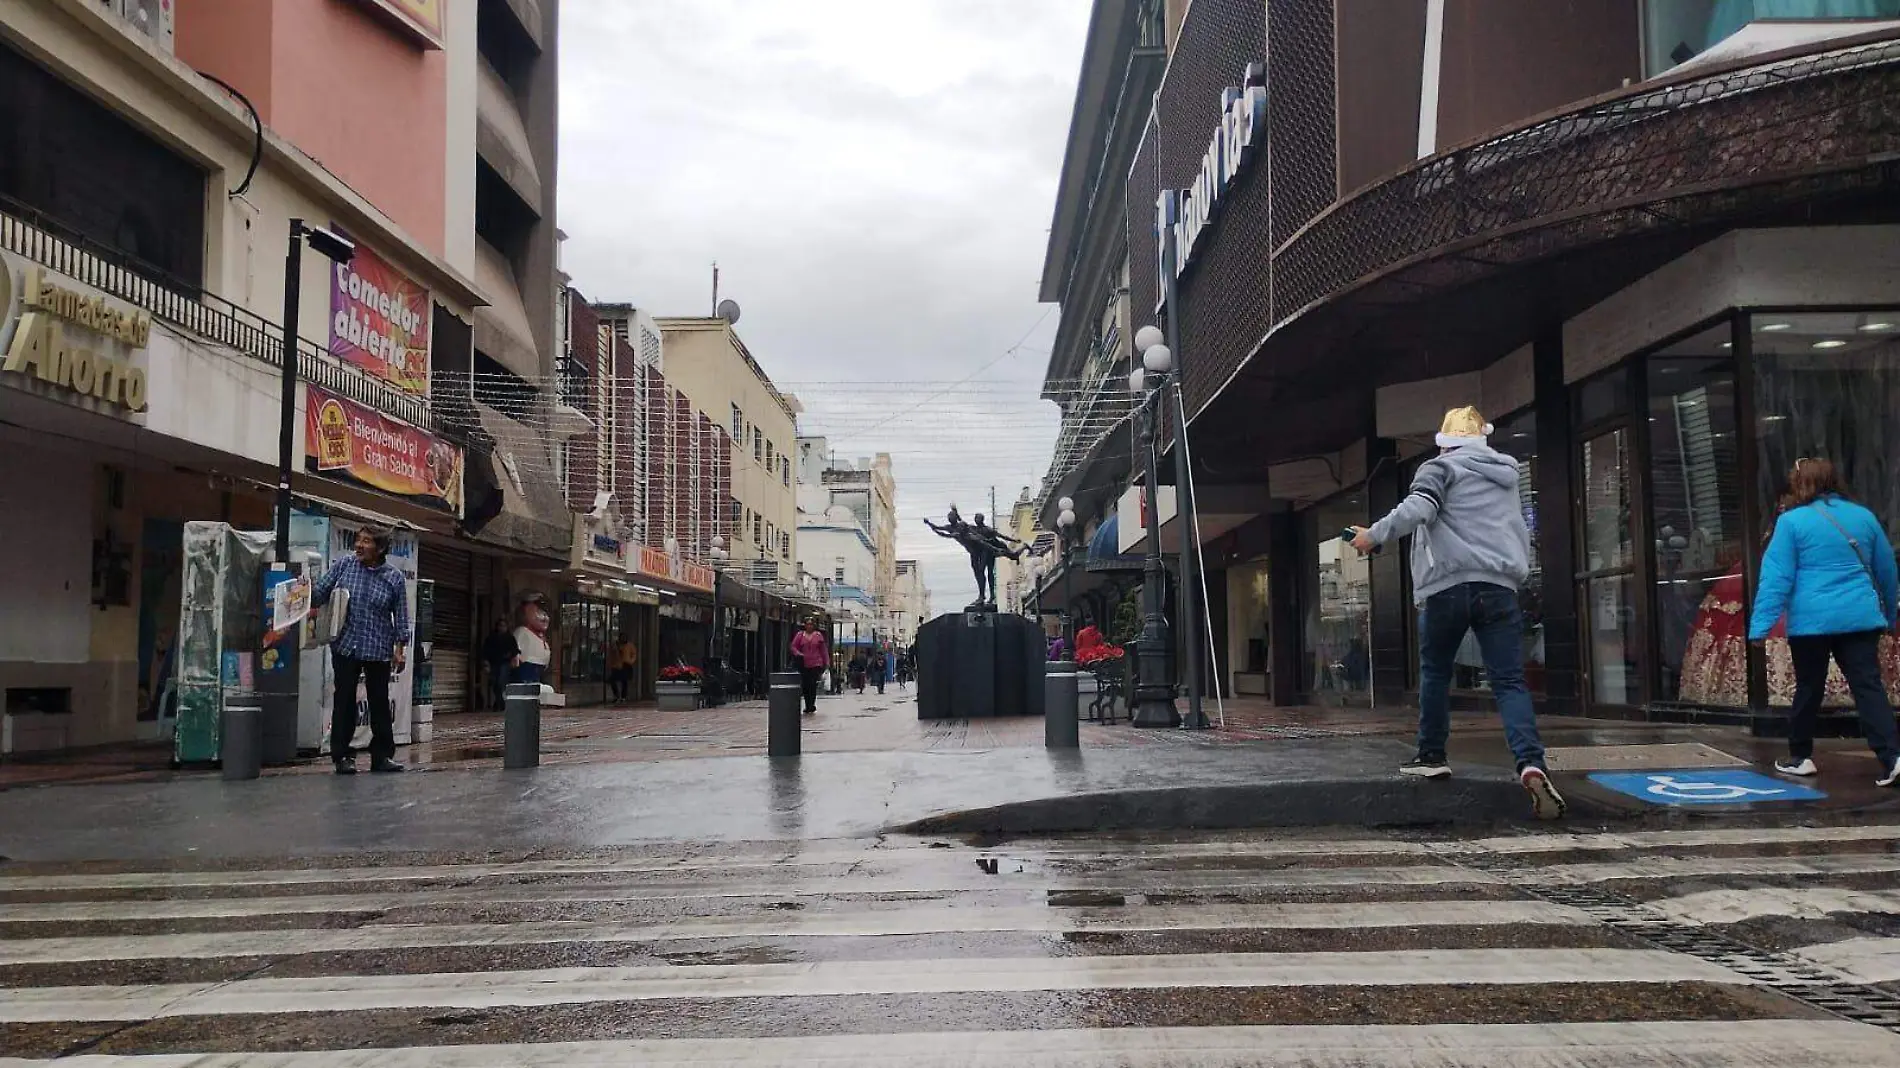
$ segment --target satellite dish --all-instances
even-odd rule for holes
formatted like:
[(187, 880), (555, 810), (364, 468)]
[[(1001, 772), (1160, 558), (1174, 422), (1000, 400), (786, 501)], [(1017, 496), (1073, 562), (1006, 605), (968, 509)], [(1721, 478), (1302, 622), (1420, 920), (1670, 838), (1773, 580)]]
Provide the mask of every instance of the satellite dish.
[(740, 319), (742, 312), (740, 305), (735, 301), (730, 299), (726, 299), (719, 302), (716, 309), (716, 316), (735, 326)]

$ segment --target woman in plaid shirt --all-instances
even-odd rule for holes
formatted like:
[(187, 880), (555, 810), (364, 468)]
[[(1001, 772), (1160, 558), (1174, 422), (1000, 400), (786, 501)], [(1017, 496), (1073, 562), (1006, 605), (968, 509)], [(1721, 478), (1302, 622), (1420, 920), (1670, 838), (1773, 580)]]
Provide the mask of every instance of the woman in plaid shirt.
[(356, 774), (352, 743), (357, 724), (356, 694), (359, 677), (365, 685), (372, 738), (370, 746), (373, 773), (402, 772), (405, 766), (393, 760), (395, 748), (389, 693), (390, 676), (402, 674), (410, 632), (405, 579), (398, 569), (387, 562), (391, 533), (377, 528), (364, 528), (355, 538), (354, 555), (338, 561), (313, 587), (312, 604), (325, 607), (339, 586), (347, 592), (346, 619), (331, 641), (335, 683), (332, 732), (332, 757), (337, 775)]

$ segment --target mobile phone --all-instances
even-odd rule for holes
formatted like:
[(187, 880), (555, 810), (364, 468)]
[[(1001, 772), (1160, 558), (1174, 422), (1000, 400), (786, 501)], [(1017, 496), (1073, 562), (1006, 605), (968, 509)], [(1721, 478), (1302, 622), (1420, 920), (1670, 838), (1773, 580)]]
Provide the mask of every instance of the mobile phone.
[[(1357, 534), (1353, 528), (1349, 527), (1341, 528), (1340, 539), (1349, 544), (1356, 540)], [(1382, 546), (1375, 545), (1371, 551), (1371, 553), (1376, 555), (1382, 550)]]

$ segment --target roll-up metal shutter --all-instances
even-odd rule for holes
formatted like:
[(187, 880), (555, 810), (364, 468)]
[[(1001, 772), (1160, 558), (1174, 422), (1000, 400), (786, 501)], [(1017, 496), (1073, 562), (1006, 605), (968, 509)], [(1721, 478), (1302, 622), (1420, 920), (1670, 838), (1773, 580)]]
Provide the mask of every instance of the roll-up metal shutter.
[(435, 581), (434, 625), (431, 636), (434, 671), (434, 699), (436, 712), (452, 714), (469, 710), (471, 644), (474, 640), (470, 586), (473, 555), (461, 548), (430, 543), (420, 547), (419, 577)]

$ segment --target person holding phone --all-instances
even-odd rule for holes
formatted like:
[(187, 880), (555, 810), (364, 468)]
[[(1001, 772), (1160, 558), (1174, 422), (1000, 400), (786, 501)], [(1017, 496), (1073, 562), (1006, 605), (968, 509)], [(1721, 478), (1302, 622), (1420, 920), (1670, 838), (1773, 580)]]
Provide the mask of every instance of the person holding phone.
[(1438, 779), (1452, 774), (1445, 754), (1450, 726), (1449, 692), (1456, 654), (1467, 632), (1474, 632), (1515, 760), (1520, 783), (1530, 795), (1534, 814), (1541, 819), (1560, 819), (1567, 806), (1551, 782), (1525, 676), (1522, 644), (1523, 622), (1517, 594), (1530, 574), (1530, 537), (1519, 496), (1519, 472), (1516, 460), (1489, 447), (1490, 426), (1475, 407), (1447, 411), (1435, 440), (1441, 452), (1421, 466), (1408, 494), (1393, 511), (1368, 528), (1352, 527), (1342, 533), (1359, 552), (1369, 554), (1398, 539), (1412, 536), (1411, 567), (1416, 601), (1420, 608), (1420, 719), (1416, 757), (1401, 767), (1403, 774)]

